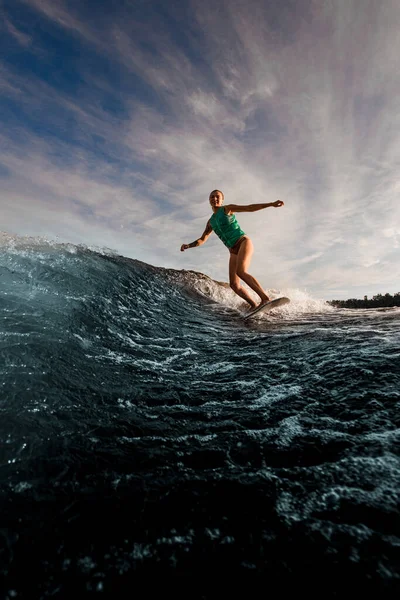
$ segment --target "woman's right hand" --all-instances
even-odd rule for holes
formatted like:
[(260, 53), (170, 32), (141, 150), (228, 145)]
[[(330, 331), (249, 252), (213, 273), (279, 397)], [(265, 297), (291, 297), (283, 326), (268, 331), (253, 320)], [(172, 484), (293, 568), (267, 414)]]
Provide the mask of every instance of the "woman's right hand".
[(190, 247), (188, 246), (190, 245), (184, 244), (182, 244), (181, 249), (180, 249), (182, 252)]

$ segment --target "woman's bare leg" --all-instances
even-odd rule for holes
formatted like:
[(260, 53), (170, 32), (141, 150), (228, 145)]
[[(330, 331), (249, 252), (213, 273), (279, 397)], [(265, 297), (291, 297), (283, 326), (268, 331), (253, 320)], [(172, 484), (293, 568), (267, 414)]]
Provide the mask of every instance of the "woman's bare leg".
[(242, 279), (248, 286), (258, 294), (261, 299), (261, 305), (270, 300), (268, 296), (257, 280), (246, 271), (248, 270), (254, 249), (253, 243), (250, 238), (246, 238), (240, 245), (236, 263), (236, 275)]
[(255, 308), (257, 305), (246, 289), (241, 286), (240, 280), (236, 272), (237, 266), (237, 255), (231, 253), (229, 264), (229, 274), (230, 286), (234, 292), (249, 303), (252, 308)]

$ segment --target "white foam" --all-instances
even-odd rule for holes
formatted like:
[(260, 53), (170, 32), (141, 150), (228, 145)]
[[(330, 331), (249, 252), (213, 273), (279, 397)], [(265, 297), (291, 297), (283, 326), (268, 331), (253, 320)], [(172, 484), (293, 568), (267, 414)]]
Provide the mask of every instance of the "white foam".
[[(279, 290), (271, 289), (265, 290), (271, 299), (282, 297), (289, 297), (290, 303), (277, 308), (272, 312), (262, 312), (255, 317), (259, 318), (270, 318), (277, 314), (281, 317), (292, 318), (300, 315), (320, 313), (331, 313), (336, 310), (324, 300), (314, 298), (305, 291), (295, 288), (287, 288)], [(242, 313), (248, 310), (248, 304), (231, 290), (228, 283), (214, 281), (206, 276), (189, 272), (185, 272), (184, 276), (186, 281), (195, 291), (209, 300), (228, 308), (237, 310)], [(255, 302), (259, 302), (259, 297), (245, 285), (247, 290)]]
[(76, 245), (72, 243), (62, 242), (56, 239), (50, 239), (44, 236), (20, 236), (0, 231), (0, 246), (17, 253), (22, 253), (34, 250), (37, 252), (41, 250), (46, 253), (52, 250), (59, 251), (63, 251), (72, 254), (77, 254), (79, 250), (83, 251), (86, 250), (109, 256), (118, 256), (117, 252), (109, 248), (82, 244)]

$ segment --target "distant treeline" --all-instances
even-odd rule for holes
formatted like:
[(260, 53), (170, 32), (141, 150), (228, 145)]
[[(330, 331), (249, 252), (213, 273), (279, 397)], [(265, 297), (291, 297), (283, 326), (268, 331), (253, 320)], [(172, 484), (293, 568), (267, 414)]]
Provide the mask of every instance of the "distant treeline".
[(362, 299), (335, 300), (327, 301), (330, 305), (342, 308), (366, 308), (387, 307), (400, 306), (400, 292), (396, 292), (393, 296), (391, 294), (387, 293), (383, 295), (382, 294), (378, 294), (374, 296), (370, 299), (366, 296)]

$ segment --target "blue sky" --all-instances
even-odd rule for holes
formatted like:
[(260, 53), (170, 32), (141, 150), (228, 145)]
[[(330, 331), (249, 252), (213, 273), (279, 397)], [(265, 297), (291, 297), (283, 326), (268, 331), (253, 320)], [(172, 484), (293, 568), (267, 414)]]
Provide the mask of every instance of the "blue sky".
[(12, 233), (109, 248), (157, 266), (199, 270), (219, 280), (228, 280), (228, 253), (214, 233), (203, 247), (180, 253), (180, 245), (199, 238), (210, 215), (208, 195), (213, 188), (224, 190), (226, 202), (244, 204), (284, 200), (285, 207), (238, 215), (240, 224), (256, 245), (251, 271), (268, 290), (298, 288), (325, 300), (400, 291), (400, 66), (400, 3), (396, 0), (177, 0), (0, 0), (0, 230)]

